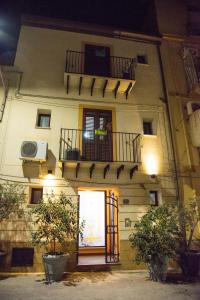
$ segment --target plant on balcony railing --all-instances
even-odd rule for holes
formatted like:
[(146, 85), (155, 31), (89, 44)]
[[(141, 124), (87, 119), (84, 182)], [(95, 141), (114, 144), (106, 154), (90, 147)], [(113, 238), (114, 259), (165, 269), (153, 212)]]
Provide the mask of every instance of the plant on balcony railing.
[(192, 91), (196, 91), (194, 92), (200, 93), (200, 49), (196, 48), (188, 47), (184, 47), (183, 52), (183, 58), (186, 75), (187, 81), (189, 86), (189, 90)]

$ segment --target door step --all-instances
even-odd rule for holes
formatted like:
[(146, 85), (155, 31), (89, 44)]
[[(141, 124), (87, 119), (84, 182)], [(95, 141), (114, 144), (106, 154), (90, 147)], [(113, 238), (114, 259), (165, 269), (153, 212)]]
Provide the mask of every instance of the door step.
[(109, 264), (97, 264), (95, 265), (77, 265), (77, 271), (84, 272), (90, 272), (94, 271), (92, 272), (103, 271), (111, 271), (111, 265)]

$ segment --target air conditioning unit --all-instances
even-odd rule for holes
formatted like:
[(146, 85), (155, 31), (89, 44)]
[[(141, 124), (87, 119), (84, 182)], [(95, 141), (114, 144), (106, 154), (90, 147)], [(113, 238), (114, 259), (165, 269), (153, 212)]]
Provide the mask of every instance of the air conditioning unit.
[(46, 161), (47, 157), (48, 143), (43, 141), (23, 141), (21, 147), (21, 154), (20, 159), (26, 160), (37, 161)]

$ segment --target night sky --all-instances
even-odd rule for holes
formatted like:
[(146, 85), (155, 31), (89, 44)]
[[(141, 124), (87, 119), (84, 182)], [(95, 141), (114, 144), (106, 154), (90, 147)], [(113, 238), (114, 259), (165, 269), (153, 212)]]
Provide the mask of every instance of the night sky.
[(5, 64), (12, 64), (18, 36), (19, 32), (20, 18), (20, 14), (28, 14), (79, 21), (95, 24), (106, 25), (124, 29), (136, 32), (143, 32), (153, 34), (157, 34), (157, 32), (153, 10), (152, 0), (96, 0), (68, 0), (64, 1), (36, 0), (1, 0), (0, 9), (0, 63)]

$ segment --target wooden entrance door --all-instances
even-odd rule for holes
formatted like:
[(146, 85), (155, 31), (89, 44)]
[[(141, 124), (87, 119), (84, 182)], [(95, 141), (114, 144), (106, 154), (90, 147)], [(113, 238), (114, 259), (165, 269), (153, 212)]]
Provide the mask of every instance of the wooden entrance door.
[(110, 51), (109, 47), (98, 46), (94, 45), (90, 45), (86, 44), (85, 47), (85, 69), (84, 67), (85, 74), (102, 76), (106, 76), (106, 77), (110, 75)]
[(84, 109), (83, 114), (83, 159), (89, 161), (112, 161), (112, 111), (108, 110), (90, 109)]

